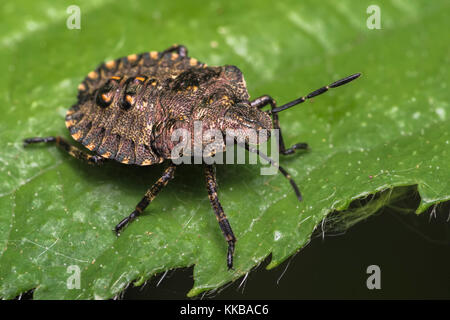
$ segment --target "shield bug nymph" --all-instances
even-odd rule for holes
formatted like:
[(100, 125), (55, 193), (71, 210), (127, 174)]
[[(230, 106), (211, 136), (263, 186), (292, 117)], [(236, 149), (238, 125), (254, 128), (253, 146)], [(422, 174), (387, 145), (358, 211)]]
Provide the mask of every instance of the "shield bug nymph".
[[(92, 164), (101, 164), (110, 159), (129, 165), (146, 166), (166, 161), (170, 162), (162, 175), (145, 194), (132, 213), (119, 222), (114, 229), (117, 234), (130, 222), (140, 215), (161, 190), (173, 178), (177, 166), (173, 161), (172, 151), (176, 144), (171, 138), (173, 131), (182, 128), (192, 133), (195, 122), (202, 121), (205, 127), (217, 129), (224, 132), (228, 129), (235, 129), (244, 132), (249, 129), (257, 131), (275, 129), (279, 129), (278, 142), (279, 152), (284, 155), (293, 154), (296, 150), (309, 148), (306, 143), (298, 143), (286, 148), (281, 132), (278, 113), (323, 93), (330, 89), (343, 85), (359, 77), (359, 73), (349, 76), (278, 107), (272, 97), (266, 95), (250, 100), (242, 73), (237, 67), (228, 65), (218, 67), (208, 66), (189, 56), (185, 46), (175, 45), (159, 53), (155, 51), (125, 57), (103, 63), (88, 75), (78, 87), (78, 102), (67, 111), (65, 122), (72, 137), (95, 154), (90, 154), (71, 145), (60, 136), (40, 137), (29, 138), (24, 140), (25, 145), (42, 142), (53, 143), (74, 157)], [(218, 199), (215, 166), (204, 163), (204, 170), (209, 198), (220, 227), (228, 244), (227, 267), (232, 269), (234, 248), (236, 240), (229, 222)], [(301, 194), (296, 184), (285, 169), (275, 163), (266, 155), (246, 142), (237, 143), (251, 152), (256, 153), (277, 167), (290, 182), (298, 199), (301, 200)], [(261, 109), (266, 106), (271, 106), (267, 112)]]

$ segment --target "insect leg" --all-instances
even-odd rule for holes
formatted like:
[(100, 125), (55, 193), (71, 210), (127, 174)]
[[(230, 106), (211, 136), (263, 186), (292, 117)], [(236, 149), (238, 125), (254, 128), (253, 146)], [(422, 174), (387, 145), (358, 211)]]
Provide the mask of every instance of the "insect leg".
[(206, 186), (208, 191), (208, 196), (217, 219), (220, 227), (225, 238), (228, 243), (227, 262), (228, 269), (232, 269), (233, 265), (233, 258), (234, 250), (236, 239), (234, 235), (231, 227), (220, 203), (217, 194), (217, 188), (215, 166), (211, 165), (205, 165)]
[(91, 164), (102, 164), (107, 160), (99, 155), (91, 155), (69, 144), (66, 140), (59, 136), (51, 136), (49, 137), (38, 137), (28, 138), (24, 140), (24, 147), (30, 144), (39, 143), (54, 143), (60, 148), (65, 151), (70, 155), (75, 158), (80, 159), (86, 161)]
[(248, 151), (256, 154), (270, 163), (272, 166), (277, 168), (290, 183), (295, 193), (298, 200), (302, 202), (302, 196), (297, 185), (288, 172), (276, 162), (268, 156), (259, 150), (253, 147), (246, 143), (246, 144), (237, 143), (237, 145), (248, 150)]
[(180, 57), (186, 57), (188, 54), (187, 48), (185, 46), (181, 45), (180, 45), (175, 44), (170, 47), (162, 52), (162, 56), (163, 55), (166, 53), (176, 52)]
[(116, 226), (114, 230), (118, 236), (121, 230), (130, 222), (137, 218), (150, 203), (158, 194), (162, 189), (162, 188), (166, 186), (171, 179), (173, 179), (176, 166), (175, 164), (171, 163), (158, 180), (150, 189), (148, 189), (144, 196), (141, 200), (136, 206), (134, 211), (130, 215), (119, 222)]
[[(272, 113), (273, 125), (274, 129), (278, 129), (279, 135), (279, 150), (283, 155), (287, 155), (292, 154), (298, 149), (308, 149), (307, 143), (298, 143), (291, 146), (290, 148), (286, 149), (283, 138), (281, 128), (279, 122), (278, 113)], [(270, 104), (272, 110), (276, 107), (276, 103), (274, 99), (267, 95), (259, 97), (254, 100), (250, 102), (251, 105), (260, 109), (269, 104)]]

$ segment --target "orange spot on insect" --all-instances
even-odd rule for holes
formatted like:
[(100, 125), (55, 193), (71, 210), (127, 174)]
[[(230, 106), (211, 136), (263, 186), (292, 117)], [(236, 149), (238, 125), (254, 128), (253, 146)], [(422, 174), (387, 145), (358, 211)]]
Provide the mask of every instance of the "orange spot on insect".
[(118, 76), (112, 76), (111, 79), (115, 80), (119, 80), (122, 78)]
[(88, 75), (89, 78), (92, 79), (97, 79), (99, 75), (98, 74), (96, 71), (91, 71)]
[(193, 58), (191, 58), (189, 62), (191, 66), (193, 66), (197, 65), (198, 61), (197, 59)]
[(75, 123), (74, 120), (69, 120), (65, 121), (65, 124), (67, 128), (68, 128), (72, 127)]
[(137, 60), (137, 56), (136, 54), (132, 54), (128, 56), (127, 57), (128, 61), (131, 62), (135, 62)]
[(78, 85), (78, 90), (83, 91), (87, 90), (86, 89), (86, 86), (82, 83)]
[(147, 159), (145, 160), (141, 163), (142, 166), (151, 165), (152, 163), (152, 161)]
[(72, 135), (73, 138), (78, 141), (81, 137), (82, 136), (82, 132), (78, 131), (76, 132)]
[(109, 69), (113, 69), (111, 68), (115, 67), (116, 63), (115, 60), (111, 60), (107, 62), (106, 61), (105, 66)]
[(91, 143), (92, 144), (89, 144), (85, 147), (88, 149), (92, 151), (95, 147), (95, 145)]
[(121, 163), (126, 164), (130, 163), (129, 162), (129, 158), (124, 158), (121, 162)]
[(105, 158), (110, 158), (111, 157), (111, 153), (109, 152), (107, 152), (101, 155), (101, 156)]
[(143, 77), (136, 77), (136, 79), (142, 82), (144, 82), (146, 79)]
[(153, 59), (157, 59), (158, 57), (158, 52), (154, 51), (151, 51), (150, 53), (150, 57)]
[(134, 99), (133, 98), (131, 95), (126, 95), (126, 97), (125, 98), (128, 103), (132, 104)]
[(101, 97), (103, 100), (103, 101), (107, 102), (107, 103), (111, 101), (111, 96), (110, 96), (107, 94), (103, 93), (101, 96)]
[(180, 56), (176, 53), (172, 53), (171, 58), (171, 60), (175, 60)]

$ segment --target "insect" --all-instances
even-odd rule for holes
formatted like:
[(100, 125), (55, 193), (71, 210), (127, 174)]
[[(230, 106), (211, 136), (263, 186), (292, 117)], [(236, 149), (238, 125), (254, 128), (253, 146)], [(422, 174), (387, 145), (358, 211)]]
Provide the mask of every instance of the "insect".
[[(177, 165), (174, 164), (172, 151), (176, 143), (170, 138), (175, 129), (185, 129), (191, 133), (195, 121), (200, 121), (205, 128), (214, 128), (224, 132), (228, 129), (236, 129), (240, 132), (279, 129), (278, 140), (279, 152), (284, 155), (291, 155), (297, 150), (309, 148), (306, 143), (298, 143), (286, 148), (281, 132), (278, 113), (323, 93), (329, 89), (343, 85), (359, 77), (359, 73), (344, 78), (281, 106), (277, 107), (275, 100), (267, 94), (250, 101), (243, 75), (237, 67), (229, 65), (216, 67), (208, 66), (189, 56), (186, 47), (179, 45), (174, 45), (161, 52), (154, 51), (136, 55), (131, 55), (103, 63), (90, 73), (78, 87), (78, 102), (67, 111), (65, 123), (73, 139), (81, 143), (94, 154), (89, 153), (69, 144), (66, 140), (59, 136), (29, 138), (24, 140), (24, 145), (39, 143), (52, 143), (76, 158), (99, 165), (108, 160), (113, 160), (130, 165), (146, 166), (167, 161), (168, 165), (162, 175), (148, 190), (132, 212), (117, 224), (114, 230), (118, 236), (124, 227), (139, 216), (174, 176)], [(210, 202), (228, 246), (226, 259), (228, 268), (232, 269), (236, 238), (219, 200), (217, 192), (215, 165), (204, 163), (204, 173)], [(278, 169), (291, 184), (298, 200), (302, 199), (300, 191), (288, 172), (246, 141), (239, 145), (267, 160)], [(261, 109), (266, 106), (272, 107), (267, 112)]]

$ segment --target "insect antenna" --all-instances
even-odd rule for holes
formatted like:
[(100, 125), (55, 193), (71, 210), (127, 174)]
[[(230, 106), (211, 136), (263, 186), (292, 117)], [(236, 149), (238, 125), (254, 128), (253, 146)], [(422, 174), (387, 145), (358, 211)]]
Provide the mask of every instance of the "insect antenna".
[(288, 172), (271, 158), (259, 150), (255, 148), (254, 148), (247, 143), (243, 144), (239, 142), (236, 141), (238, 146), (244, 148), (248, 151), (256, 154), (267, 161), (273, 166), (277, 168), (290, 183), (295, 193), (298, 200), (302, 202), (302, 196), (297, 185)]
[(334, 82), (327, 86), (322, 87), (312, 92), (305, 96), (303, 96), (286, 104), (268, 111), (267, 111), (269, 114), (276, 113), (283, 111), (296, 105), (304, 102), (308, 99), (312, 98), (321, 94), (327, 91), (331, 88), (335, 88), (357, 79), (361, 74), (360, 73), (356, 73)]

